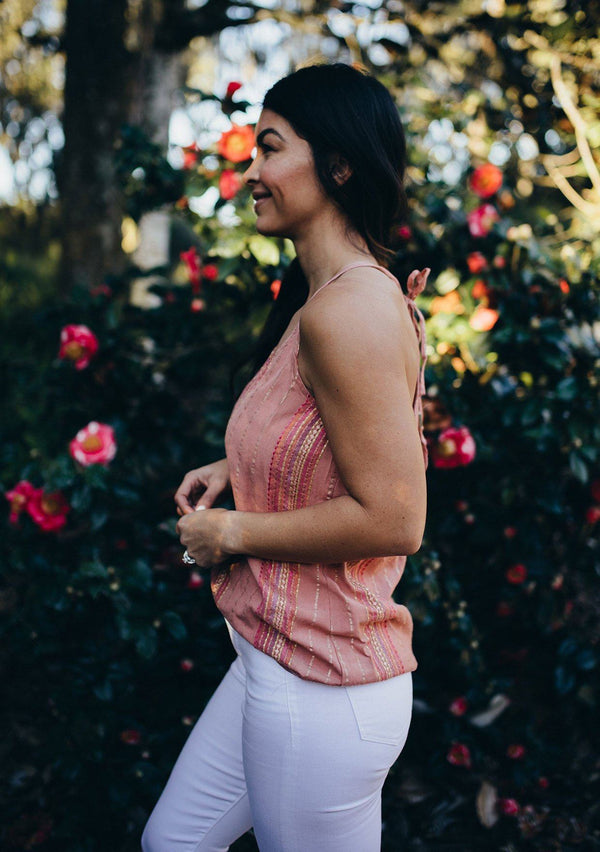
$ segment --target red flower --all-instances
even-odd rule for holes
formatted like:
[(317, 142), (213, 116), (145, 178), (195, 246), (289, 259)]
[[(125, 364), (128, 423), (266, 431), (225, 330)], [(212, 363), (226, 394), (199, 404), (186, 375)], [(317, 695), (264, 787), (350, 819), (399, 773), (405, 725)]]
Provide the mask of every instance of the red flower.
[(60, 347), (58, 355), (59, 358), (73, 361), (76, 369), (81, 370), (88, 366), (92, 357), (95, 355), (98, 349), (98, 340), (91, 330), (86, 325), (79, 325), (71, 324), (63, 327), (60, 334)]
[(570, 292), (570, 288), (569, 284), (566, 279), (562, 278), (559, 281), (559, 285), (560, 289), (564, 294), (568, 294)]
[(27, 504), (26, 509), (36, 524), (44, 531), (54, 531), (62, 528), (66, 524), (68, 511), (70, 511), (70, 507), (62, 493), (58, 491), (50, 494), (45, 494), (41, 488), (33, 491)]
[(121, 741), (129, 745), (137, 745), (141, 740), (141, 735), (139, 731), (135, 729), (128, 729), (121, 732), (120, 737)]
[(478, 300), (487, 299), (490, 293), (490, 290), (483, 279), (477, 279), (474, 284), (472, 289), (471, 294), (473, 298)]
[(592, 481), (590, 488), (590, 492), (593, 499), (598, 503), (600, 503), (600, 479)]
[(517, 534), (517, 528), (513, 526), (509, 526), (505, 527), (503, 532), (505, 537), (508, 539), (510, 539), (514, 538)]
[(190, 573), (187, 585), (188, 589), (194, 589), (201, 588), (204, 584), (204, 579), (198, 572), (194, 571)]
[(279, 294), (281, 286), (281, 280), (276, 279), (271, 282), (270, 289), (273, 295), (273, 299), (276, 300)]
[(493, 266), (496, 268), (503, 268), (506, 266), (506, 262), (507, 262), (505, 257), (501, 255), (496, 255), (493, 260)]
[(10, 504), (9, 522), (12, 524), (18, 524), (21, 512), (27, 508), (28, 501), (36, 491), (35, 487), (29, 482), (25, 480), (20, 480), (12, 490), (5, 493), (6, 498)]
[(585, 514), (586, 522), (592, 525), (596, 524), (600, 518), (600, 505), (592, 505), (587, 509)]
[(471, 175), (469, 181), (470, 188), (481, 198), (487, 198), (495, 194), (500, 188), (502, 184), (503, 178), (501, 170), (496, 166), (490, 163), (487, 163), (476, 168)]
[(224, 132), (221, 136), (217, 144), (217, 149), (219, 154), (230, 161), (236, 163), (244, 162), (250, 158), (255, 145), (254, 129), (249, 125), (239, 126), (234, 124), (230, 130)]
[(498, 805), (499, 809), (502, 814), (510, 816), (514, 816), (518, 814), (520, 810), (520, 807), (518, 803), (515, 799), (507, 798), (503, 799), (498, 799)]
[(213, 264), (208, 264), (203, 267), (202, 272), (202, 276), (205, 280), (212, 281), (216, 280), (218, 277), (219, 271), (217, 266)]
[(205, 300), (200, 298), (193, 298), (190, 304), (190, 309), (193, 313), (197, 313), (205, 310), (206, 306)]
[(236, 81), (232, 81), (228, 84), (225, 96), (226, 98), (231, 99), (234, 93), (242, 87), (242, 83)]
[(409, 240), (412, 236), (412, 231), (410, 227), (406, 225), (401, 225), (397, 231), (398, 237), (405, 240)]
[(527, 570), (524, 564), (514, 564), (508, 568), (505, 575), (507, 580), (512, 584), (518, 585), (524, 582), (527, 576)]
[(507, 756), (512, 759), (517, 760), (522, 758), (525, 753), (525, 749), (523, 745), (519, 744), (510, 744), (507, 749)]
[(469, 324), (474, 330), (483, 332), (491, 330), (494, 326), (499, 318), (499, 314), (496, 310), (479, 305), (472, 314), (469, 320)]
[(469, 254), (467, 258), (467, 264), (470, 272), (475, 274), (487, 268), (488, 264), (487, 260), (481, 252), (477, 251)]
[(450, 705), (449, 710), (453, 715), (458, 716), (462, 716), (466, 712), (468, 704), (466, 698), (463, 696), (454, 699)]
[(70, 455), (83, 466), (88, 466), (94, 464), (106, 464), (114, 458), (117, 450), (113, 428), (108, 425), (99, 423), (92, 420), (86, 427), (78, 432), (76, 436), (69, 444)]
[(548, 778), (544, 776), (542, 776), (538, 778), (538, 784), (541, 789), (546, 789), (548, 788), (550, 783)]
[(500, 617), (507, 617), (513, 614), (513, 607), (508, 603), (504, 601), (500, 601), (497, 606), (496, 613)]
[(201, 267), (200, 258), (195, 247), (190, 247), (189, 251), (180, 253), (180, 259), (186, 265), (190, 282), (192, 286), (192, 291), (195, 296), (199, 293), (201, 285)]
[(232, 169), (224, 169), (219, 178), (219, 193), (224, 200), (229, 200), (233, 199), (241, 188), (243, 183), (241, 175)]
[(453, 742), (447, 754), (447, 761), (453, 765), (460, 766), (470, 769), (472, 764), (470, 752), (469, 748), (465, 744), (457, 742)]
[(183, 169), (187, 170), (193, 167), (197, 161), (199, 152), (200, 150), (195, 142), (191, 145), (183, 148), (184, 155), (183, 164)]
[(466, 465), (474, 460), (476, 452), (476, 446), (473, 438), (467, 427), (449, 427), (440, 433), (437, 444), (432, 446), (432, 459), (435, 467), (447, 469)]
[(95, 296), (102, 295), (108, 297), (112, 296), (112, 290), (106, 283), (100, 283), (102, 284), (92, 286), (90, 289), (90, 295)]
[(194, 668), (194, 664), (193, 660), (189, 659), (184, 659), (180, 661), (180, 667), (183, 672), (188, 673)]
[(493, 205), (486, 203), (472, 211), (467, 216), (467, 220), (470, 233), (474, 237), (485, 237), (491, 230), (494, 223), (500, 219), (499, 214)]

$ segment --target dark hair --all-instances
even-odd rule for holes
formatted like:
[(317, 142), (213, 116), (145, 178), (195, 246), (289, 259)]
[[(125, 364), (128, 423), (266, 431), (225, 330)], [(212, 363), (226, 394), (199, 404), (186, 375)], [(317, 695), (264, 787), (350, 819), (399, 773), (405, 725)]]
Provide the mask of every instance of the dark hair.
[[(406, 142), (397, 107), (385, 86), (368, 74), (348, 65), (337, 63), (313, 65), (301, 68), (276, 82), (264, 97), (263, 107), (276, 113), (287, 121), (298, 135), (310, 144), (317, 175), (325, 192), (345, 214), (349, 223), (364, 239), (370, 251), (380, 264), (387, 265), (394, 253), (389, 247), (391, 228), (406, 219), (408, 205), (403, 185), (406, 163)], [(308, 293), (308, 283), (296, 259), (283, 274), (280, 292), (258, 341), (254, 359), (254, 372), (260, 367), (285, 330), (293, 314), (304, 302)], [(337, 154), (349, 164), (352, 174), (341, 186), (335, 181), (332, 171), (332, 158)]]

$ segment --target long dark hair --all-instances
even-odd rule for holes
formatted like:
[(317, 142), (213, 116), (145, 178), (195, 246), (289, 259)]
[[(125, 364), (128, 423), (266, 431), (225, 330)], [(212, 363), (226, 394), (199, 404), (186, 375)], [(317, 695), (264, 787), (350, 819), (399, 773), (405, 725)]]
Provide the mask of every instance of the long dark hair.
[[(363, 237), (371, 253), (381, 265), (387, 265), (394, 253), (389, 247), (391, 229), (406, 219), (408, 206), (403, 184), (406, 165), (406, 142), (397, 107), (385, 86), (368, 74), (348, 65), (336, 63), (314, 65), (301, 68), (278, 81), (266, 94), (262, 107), (276, 113), (287, 121), (298, 135), (310, 144), (318, 178), (325, 192), (344, 213), (350, 226)], [(296, 258), (288, 267), (283, 277), (280, 291), (257, 342), (253, 364), (253, 373), (259, 369), (281, 337), (294, 313), (301, 307), (308, 295), (308, 283)], [(353, 171), (341, 186), (335, 181), (332, 171), (332, 158), (335, 154), (344, 159)]]

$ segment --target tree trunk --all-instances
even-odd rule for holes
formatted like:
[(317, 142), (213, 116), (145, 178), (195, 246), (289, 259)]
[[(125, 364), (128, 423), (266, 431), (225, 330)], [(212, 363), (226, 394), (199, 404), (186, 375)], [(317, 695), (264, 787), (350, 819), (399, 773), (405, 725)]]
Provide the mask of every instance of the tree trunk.
[(58, 173), (58, 183), (61, 201), (63, 248), (61, 271), (61, 289), (64, 294), (78, 283), (88, 287), (101, 282), (106, 274), (122, 269), (121, 233), (122, 205), (115, 175), (114, 148), (121, 124), (127, 119), (128, 111), (126, 80), (129, 61), (124, 41), (127, 0), (68, 0), (64, 44), (66, 52), (66, 74), (63, 124), (65, 136), (65, 145)]

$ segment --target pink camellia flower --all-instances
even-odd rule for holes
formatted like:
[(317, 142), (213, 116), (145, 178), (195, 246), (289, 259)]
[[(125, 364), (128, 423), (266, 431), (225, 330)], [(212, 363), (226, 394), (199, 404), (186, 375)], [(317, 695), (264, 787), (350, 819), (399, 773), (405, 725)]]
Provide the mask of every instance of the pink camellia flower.
[(202, 276), (205, 280), (210, 281), (214, 281), (218, 278), (219, 272), (217, 265), (212, 264), (208, 264), (203, 267), (202, 272)]
[(63, 327), (60, 334), (60, 347), (58, 355), (59, 358), (73, 361), (75, 368), (81, 370), (88, 366), (92, 357), (98, 352), (98, 342), (97, 338), (94, 334), (87, 326), (83, 325), (70, 324)]
[(502, 185), (503, 178), (501, 170), (496, 166), (490, 163), (486, 163), (476, 168), (471, 175), (469, 181), (470, 188), (481, 198), (487, 198), (493, 195), (499, 190)]
[(20, 515), (27, 507), (28, 502), (37, 489), (29, 482), (25, 480), (20, 480), (12, 490), (5, 493), (6, 498), (10, 504), (9, 522), (15, 526), (19, 521)]
[(218, 185), (220, 196), (225, 200), (229, 200), (233, 199), (241, 188), (243, 183), (241, 175), (232, 169), (224, 169), (219, 178), (219, 187)]
[(520, 807), (518, 803), (515, 799), (509, 798), (503, 798), (498, 800), (498, 807), (501, 813), (508, 816), (516, 816), (520, 811)]
[(465, 744), (457, 742), (453, 742), (447, 754), (447, 759), (450, 764), (457, 766), (462, 766), (470, 770), (472, 764), (470, 750)]
[(507, 262), (505, 257), (501, 255), (496, 255), (493, 260), (493, 266), (500, 269), (505, 267)]
[(191, 300), (190, 306), (190, 310), (194, 313), (198, 313), (206, 309), (206, 305), (205, 300), (200, 298), (195, 298)]
[(195, 247), (190, 247), (189, 251), (180, 253), (180, 260), (185, 263), (188, 272), (189, 280), (192, 286), (192, 291), (194, 295), (199, 295), (201, 284), (201, 263), (200, 258)]
[(127, 729), (121, 732), (120, 737), (121, 741), (129, 745), (136, 745), (140, 743), (141, 739), (141, 735), (139, 731), (135, 729)]
[(437, 443), (431, 448), (432, 460), (435, 467), (442, 468), (452, 468), (467, 465), (475, 459), (476, 449), (475, 442), (468, 428), (463, 426), (459, 428), (455, 427), (449, 427), (440, 433)]
[(498, 807), (501, 813), (508, 816), (514, 816), (518, 814), (520, 810), (520, 806), (516, 800), (511, 798), (504, 798), (498, 800)]
[(518, 585), (524, 582), (527, 576), (527, 569), (525, 565), (518, 563), (519, 564), (514, 564), (508, 568), (505, 575), (507, 580), (512, 584)]
[(470, 253), (467, 257), (467, 265), (470, 272), (476, 274), (486, 269), (488, 265), (487, 259), (485, 257), (481, 252), (477, 251)]
[(79, 431), (76, 436), (69, 444), (70, 455), (83, 466), (89, 466), (95, 464), (108, 464), (115, 456), (117, 449), (113, 427), (92, 420), (88, 425)]
[(189, 576), (187, 587), (190, 589), (196, 589), (201, 588), (204, 584), (204, 579), (197, 571), (192, 571)]
[(228, 84), (225, 97), (230, 99), (233, 95), (237, 91), (242, 87), (242, 83), (236, 81), (232, 81)]
[(403, 225), (398, 228), (397, 233), (399, 238), (405, 240), (409, 240), (412, 236), (412, 232), (411, 228), (407, 225)]
[(27, 511), (37, 525), (44, 531), (55, 531), (65, 526), (70, 508), (63, 494), (59, 491), (47, 494), (41, 489), (35, 489), (26, 506)]
[(449, 710), (453, 715), (458, 716), (462, 716), (466, 712), (468, 704), (466, 698), (463, 696), (455, 698), (450, 705)]
[(474, 330), (483, 332), (491, 330), (499, 319), (499, 313), (494, 309), (479, 305), (472, 314), (469, 320), (469, 324)]
[(525, 747), (521, 744), (510, 744), (507, 749), (507, 756), (512, 759), (515, 760), (521, 759), (525, 753)]
[(180, 661), (180, 667), (183, 672), (188, 673), (194, 668), (194, 663), (192, 659), (187, 658)]
[(467, 220), (470, 233), (474, 237), (484, 237), (490, 232), (493, 225), (500, 218), (496, 209), (493, 205), (486, 203), (471, 211), (467, 216)]
[(593, 525), (597, 523), (600, 519), (600, 505), (592, 505), (586, 510), (585, 517), (587, 523)]
[(192, 168), (197, 161), (200, 150), (195, 142), (191, 145), (183, 148), (184, 155), (183, 164), (183, 169), (188, 170)]

